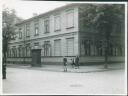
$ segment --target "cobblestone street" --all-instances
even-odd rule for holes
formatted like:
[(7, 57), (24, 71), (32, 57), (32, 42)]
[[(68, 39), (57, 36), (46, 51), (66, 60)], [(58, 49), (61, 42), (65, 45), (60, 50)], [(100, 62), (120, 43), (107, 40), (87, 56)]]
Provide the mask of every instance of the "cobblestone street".
[(3, 90), (4, 94), (69, 94), (93, 94), (124, 94), (125, 89), (124, 84), (125, 77), (124, 73), (124, 69), (114, 70), (105, 71), (101, 72), (80, 73), (78, 73), (66, 72), (68, 73), (51, 71), (35, 70), (31, 70), (23, 68), (9, 68), (11, 67), (7, 68), (7, 79), (5, 80), (3, 80)]

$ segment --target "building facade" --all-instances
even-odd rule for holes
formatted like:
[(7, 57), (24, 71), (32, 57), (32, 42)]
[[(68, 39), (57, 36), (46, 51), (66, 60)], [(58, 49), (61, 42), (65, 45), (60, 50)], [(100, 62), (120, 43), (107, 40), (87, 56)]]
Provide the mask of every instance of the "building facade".
[[(89, 31), (83, 26), (84, 24), (84, 18), (85, 18), (83, 14), (87, 12), (83, 9), (86, 9), (86, 4), (71, 4), (64, 6), (53, 10), (48, 12), (31, 18), (23, 21), (15, 25), (17, 26), (16, 33), (16, 38), (17, 39), (10, 41), (9, 45), (8, 54), (8, 62), (29, 64), (32, 60), (31, 59), (31, 50), (34, 49), (41, 49), (41, 62), (44, 64), (61, 64), (63, 60), (63, 56), (65, 56), (68, 58), (68, 62), (71, 62), (71, 58), (75, 57), (76, 56), (80, 56), (80, 61), (81, 63), (94, 62), (103, 62), (104, 60), (104, 48), (102, 47), (103, 39), (98, 37), (98, 34), (94, 31), (96, 30), (89, 30)], [(122, 42), (119, 44), (123, 44), (124, 40), (124, 34), (118, 36), (114, 34), (118, 30), (114, 30), (112, 40), (113, 44), (111, 44), (110, 52), (110, 56), (109, 61), (124, 61), (124, 45), (116, 46), (115, 40), (116, 41)], [(124, 33), (124, 31), (122, 27), (120, 31), (123, 33)]]

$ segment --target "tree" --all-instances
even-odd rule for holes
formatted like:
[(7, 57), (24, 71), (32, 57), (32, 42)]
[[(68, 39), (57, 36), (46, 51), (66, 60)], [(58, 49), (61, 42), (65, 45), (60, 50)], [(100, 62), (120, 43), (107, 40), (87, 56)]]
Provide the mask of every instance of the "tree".
[(2, 66), (3, 70), (2, 75), (3, 73), (3, 79), (6, 79), (6, 63), (7, 59), (6, 61), (7, 58), (8, 44), (10, 40), (15, 39), (16, 34), (15, 33), (15, 24), (22, 20), (22, 19), (16, 16), (16, 14), (15, 10), (11, 9), (13, 10), (9, 10), (8, 8), (5, 8), (2, 12), (2, 20), (3, 18), (2, 23), (2, 49), (3, 59)]
[(101, 5), (89, 5), (86, 9), (85, 20), (84, 18), (85, 22), (84, 20), (85, 24), (85, 26), (89, 28), (93, 28), (92, 27), (98, 31), (99, 37), (105, 38), (103, 39), (104, 43), (103, 45), (105, 50), (105, 56), (104, 54), (105, 60), (105, 66), (103, 67), (107, 68), (108, 66), (107, 67), (108, 63), (107, 65), (108, 60), (109, 46), (111, 34), (113, 30), (113, 25), (117, 24), (118, 25), (122, 24), (124, 21), (124, 5), (114, 4), (105, 4)]

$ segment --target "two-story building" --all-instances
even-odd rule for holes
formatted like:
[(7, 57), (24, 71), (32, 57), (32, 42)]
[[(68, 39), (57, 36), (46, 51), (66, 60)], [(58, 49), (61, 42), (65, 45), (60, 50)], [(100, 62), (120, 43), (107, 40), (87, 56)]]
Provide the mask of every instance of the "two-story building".
[[(67, 57), (69, 62), (71, 61), (70, 59), (75, 56), (80, 56), (80, 61), (81, 63), (94, 62), (104, 62), (104, 48), (100, 46), (104, 45), (102, 43), (102, 39), (97, 36), (98, 35), (95, 30), (88, 30), (84, 27), (84, 23), (85, 23), (83, 19), (85, 18), (83, 14), (86, 14), (86, 5), (88, 4), (81, 4), (73, 3), (75, 4), (70, 4), (50, 11), (31, 18), (23, 21), (15, 25), (17, 26), (16, 33), (16, 39), (11, 41), (9, 44), (8, 57), (8, 62), (19, 63), (30, 63), (31, 61), (31, 49), (41, 48), (41, 61), (42, 63), (53, 64), (61, 64), (63, 60), (62, 61), (63, 55)], [(121, 42), (122, 45), (124, 41), (124, 29), (121, 25), (121, 27), (115, 27), (118, 28), (122, 28), (118, 30), (118, 31), (122, 32), (122, 35), (116, 36), (118, 35), (113, 35), (113, 36), (112, 42), (110, 50), (111, 52), (110, 56), (109, 61), (124, 61), (124, 45), (116, 46), (115, 40)], [(117, 30), (114, 30), (115, 33)]]

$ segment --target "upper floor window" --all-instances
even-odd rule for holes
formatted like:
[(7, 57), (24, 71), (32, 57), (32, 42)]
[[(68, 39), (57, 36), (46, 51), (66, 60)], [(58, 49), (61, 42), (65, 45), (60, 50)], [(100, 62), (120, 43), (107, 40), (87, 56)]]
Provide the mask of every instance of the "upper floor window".
[(30, 35), (30, 24), (26, 24), (26, 37), (29, 37)]
[(44, 33), (49, 33), (49, 19), (46, 19), (44, 22)]
[(54, 22), (54, 27), (55, 31), (59, 31), (61, 28), (61, 20), (60, 22), (61, 19), (59, 15), (57, 15), (56, 17), (55, 15)]
[(73, 10), (69, 10), (68, 12), (67, 10), (66, 17), (66, 28), (73, 28), (74, 26), (74, 11)]
[(23, 29), (19, 28), (19, 39), (22, 39), (22, 30)]
[(38, 35), (39, 35), (39, 22), (35, 22), (35, 36)]

